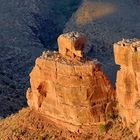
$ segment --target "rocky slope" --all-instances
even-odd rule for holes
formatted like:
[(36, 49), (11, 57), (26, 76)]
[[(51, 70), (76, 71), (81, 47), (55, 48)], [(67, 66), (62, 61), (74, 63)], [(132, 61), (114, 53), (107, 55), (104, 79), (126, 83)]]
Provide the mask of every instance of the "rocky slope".
[(104, 125), (100, 125), (99, 127), (95, 127), (91, 129), (89, 129), (87, 134), (79, 133), (81, 132), (74, 133), (64, 129), (59, 125), (59, 127), (49, 120), (43, 119), (45, 118), (40, 118), (36, 112), (34, 112), (28, 108), (23, 108), (20, 112), (5, 119), (0, 120), (0, 138), (3, 140), (43, 140), (92, 140), (138, 140), (138, 138), (134, 135), (127, 128), (123, 128), (122, 124), (120, 119), (117, 119), (110, 122), (111, 125), (109, 125), (108, 129), (105, 129)]

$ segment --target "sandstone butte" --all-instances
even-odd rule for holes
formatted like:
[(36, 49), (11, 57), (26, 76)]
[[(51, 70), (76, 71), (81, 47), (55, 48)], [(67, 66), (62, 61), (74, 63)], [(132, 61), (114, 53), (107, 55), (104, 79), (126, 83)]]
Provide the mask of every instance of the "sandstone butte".
[(136, 39), (124, 40), (120, 41), (119, 42), (114, 44), (114, 50), (115, 60), (116, 64), (120, 65), (120, 69), (117, 73), (116, 88), (116, 98), (118, 102), (118, 106), (119, 114), (122, 118), (124, 126), (127, 127), (129, 127), (131, 129), (140, 137), (140, 40)]
[(30, 74), (30, 83), (31, 87), (27, 91), (27, 100), (29, 107), (35, 110), (42, 115), (47, 118), (53, 121), (57, 124), (60, 124), (66, 128), (71, 131), (75, 131), (79, 130), (81, 126), (91, 126), (100, 123), (105, 122), (107, 118), (107, 114), (112, 112), (112, 104), (114, 101), (114, 93), (115, 95), (114, 89), (108, 79), (100, 69), (100, 65), (97, 60), (88, 59), (84, 56), (83, 49), (86, 43), (86, 37), (82, 33), (74, 32), (69, 33), (63, 34), (58, 37), (58, 42), (59, 52), (43, 52), (42, 56), (36, 59), (35, 66)]

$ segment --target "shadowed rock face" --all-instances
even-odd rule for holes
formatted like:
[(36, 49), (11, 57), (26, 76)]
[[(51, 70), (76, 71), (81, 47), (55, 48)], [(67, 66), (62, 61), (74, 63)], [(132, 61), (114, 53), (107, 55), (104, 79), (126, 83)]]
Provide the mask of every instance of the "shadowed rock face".
[(140, 61), (139, 63), (140, 57), (140, 40), (136, 39), (130, 39), (132, 40), (127, 39), (129, 40), (123, 40), (115, 44), (114, 45), (114, 50), (115, 60), (116, 64), (120, 65), (120, 69), (117, 73), (116, 90), (117, 98), (119, 105), (118, 103), (119, 108), (119, 112), (123, 120), (125, 126), (127, 126), (134, 130), (140, 138), (140, 135), (140, 91)]
[[(65, 122), (64, 126), (71, 130), (71, 131), (75, 131), (75, 128), (68, 126), (69, 123), (78, 127), (78, 130), (80, 126), (91, 126), (97, 123), (106, 121), (106, 116), (111, 110), (111, 106), (114, 99), (114, 90), (112, 86), (107, 78), (100, 69), (99, 63), (97, 61), (84, 58), (78, 61), (75, 61), (74, 58), (68, 59), (63, 55), (59, 52), (44, 52), (42, 56), (36, 59), (36, 63), (35, 66), (30, 74), (30, 80), (31, 88), (28, 89), (27, 94), (28, 105), (32, 108), (38, 111), (42, 114), (51, 119), (53, 119), (57, 122)], [(58, 45), (65, 48), (64, 44), (60, 44)], [(72, 40), (70, 37), (68, 41)], [(68, 46), (71, 52), (70, 46)], [(78, 46), (80, 47), (81, 42)], [(73, 41), (76, 42), (77, 40)]]

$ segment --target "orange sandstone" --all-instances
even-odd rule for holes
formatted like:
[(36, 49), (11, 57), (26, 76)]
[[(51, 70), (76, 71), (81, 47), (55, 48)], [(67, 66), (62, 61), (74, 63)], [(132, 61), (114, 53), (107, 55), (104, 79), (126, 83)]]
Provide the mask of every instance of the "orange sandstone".
[(115, 44), (114, 45), (114, 50), (115, 60), (116, 64), (120, 65), (120, 69), (117, 73), (116, 90), (116, 97), (118, 101), (119, 113), (123, 120), (124, 125), (129, 127), (133, 129), (137, 134), (139, 137), (140, 135), (140, 60), (140, 40), (136, 39), (127, 40), (129, 39), (125, 40), (123, 40)]
[[(106, 121), (106, 115), (112, 111), (111, 105), (114, 100), (114, 90), (112, 86), (107, 78), (103, 73), (100, 68), (99, 64), (96, 60), (92, 60), (84, 58), (77, 61), (72, 61), (76, 58), (67, 59), (66, 52), (60, 51), (67, 48), (78, 57), (82, 56), (74, 50), (70, 49), (76, 45), (69, 44), (66, 40), (61, 44), (60, 38), (66, 35), (61, 35), (58, 40), (59, 49), (59, 53), (57, 52), (44, 52), (42, 56), (36, 59), (35, 66), (30, 74), (30, 78), (31, 88), (28, 89), (27, 94), (28, 105), (32, 108), (36, 110), (48, 118), (53, 120), (57, 122), (64, 122), (66, 127), (72, 131), (74, 131), (74, 129), (67, 126), (67, 124), (71, 124), (71, 125), (79, 127), (84, 126), (91, 126), (100, 122)], [(86, 43), (79, 40), (77, 48), (81, 48), (80, 44)], [(71, 42), (71, 36), (68, 40), (68, 42)], [(86, 40), (85, 38), (81, 40)]]
[(83, 50), (86, 43), (86, 39), (84, 34), (77, 32), (69, 32), (71, 33), (66, 33), (59, 36), (58, 39), (59, 53), (63, 55), (64, 56), (68, 56), (72, 58), (83, 58)]

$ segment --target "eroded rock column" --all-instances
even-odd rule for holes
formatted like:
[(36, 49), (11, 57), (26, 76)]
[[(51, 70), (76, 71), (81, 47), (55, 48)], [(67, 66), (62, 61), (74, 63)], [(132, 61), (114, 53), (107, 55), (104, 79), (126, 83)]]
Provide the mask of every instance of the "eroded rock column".
[[(106, 114), (110, 112), (112, 103), (114, 100), (114, 90), (107, 77), (103, 73), (100, 68), (98, 61), (85, 58), (83, 54), (83, 47), (85, 46), (86, 40), (84, 35), (76, 32), (72, 32), (60, 36), (58, 39), (59, 52), (44, 52), (43, 55), (36, 59), (35, 66), (30, 74), (30, 78), (31, 88), (28, 89), (27, 94), (28, 105), (50, 119), (55, 120), (62, 122), (76, 126), (89, 126), (93, 125), (97, 123), (106, 121)], [(67, 128), (69, 129), (71, 128), (66, 126)]]
[(120, 65), (120, 69), (117, 73), (116, 88), (116, 92), (119, 110), (119, 113), (123, 120), (124, 125), (130, 127), (128, 128), (132, 128), (140, 137), (140, 40), (136, 39), (133, 39), (129, 40), (123, 40), (115, 44), (114, 45), (114, 50), (115, 60), (116, 64)]

